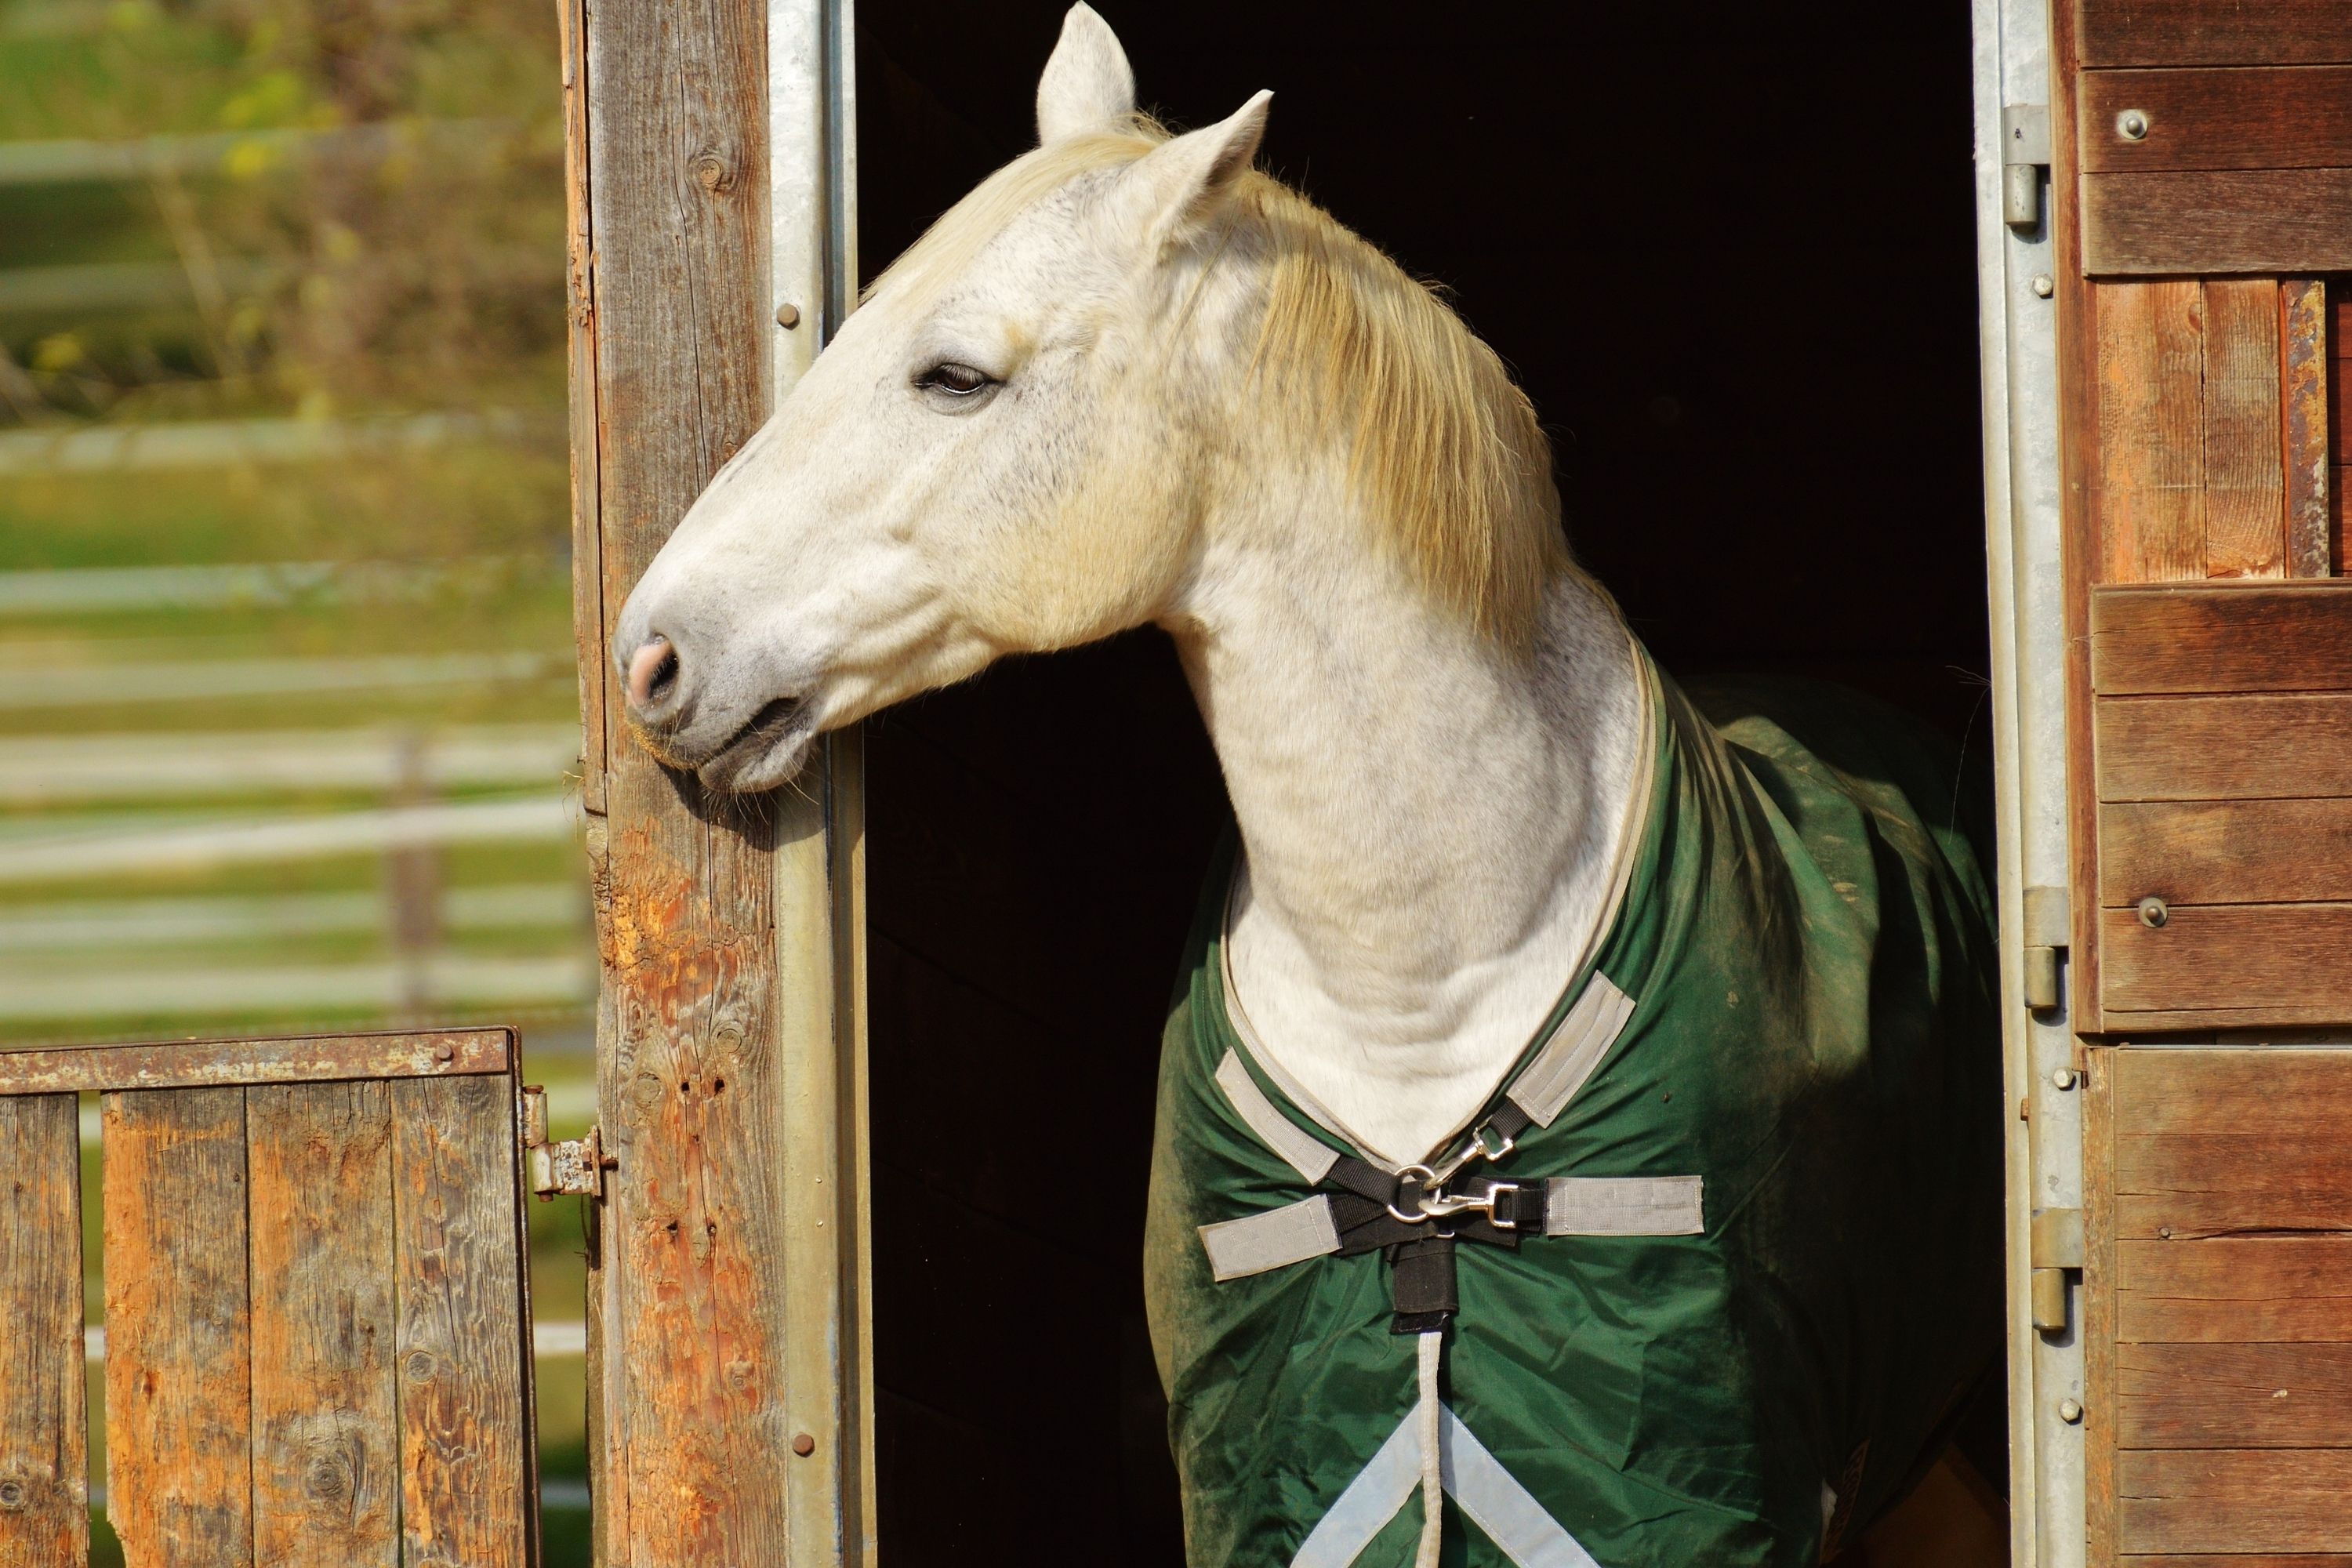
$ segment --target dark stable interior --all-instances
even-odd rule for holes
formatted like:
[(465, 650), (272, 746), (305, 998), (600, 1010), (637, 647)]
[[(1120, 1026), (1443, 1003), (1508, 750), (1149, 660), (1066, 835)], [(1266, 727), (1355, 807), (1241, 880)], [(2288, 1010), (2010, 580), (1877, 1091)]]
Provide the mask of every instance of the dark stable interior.
[[(1768, 667), (1829, 676), (1886, 696), (1986, 749), (1986, 650), (1967, 8), (1840, 0), (1807, 7), (1350, 5), (1097, 2), (1129, 49), (1144, 103), (1180, 127), (1222, 119), (1262, 86), (1276, 93), (1262, 163), (1452, 295), (1465, 319), (1512, 364), (1551, 432), (1571, 542), (1670, 671)], [(1148, 629), (1081, 652), (1016, 661), (869, 724), (873, 1226), (881, 1536), (902, 1563), (1181, 1563), (1176, 1484), (1144, 1321), (1139, 1264), (1160, 1026), (1223, 806), (1214, 760), (1164, 636)], [(859, 247), (869, 279), (987, 172), (1032, 145), (1034, 86), (1058, 32), (1063, 0), (862, 0), (857, 8)]]

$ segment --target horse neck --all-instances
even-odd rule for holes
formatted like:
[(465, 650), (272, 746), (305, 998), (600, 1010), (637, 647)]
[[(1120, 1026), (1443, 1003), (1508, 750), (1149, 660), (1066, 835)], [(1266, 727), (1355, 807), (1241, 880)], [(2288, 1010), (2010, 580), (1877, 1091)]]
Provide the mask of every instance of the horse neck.
[(1533, 657), (1509, 655), (1357, 542), (1373, 537), (1335, 484), (1260, 478), (1247, 508), (1213, 518), (1195, 586), (1171, 622), (1224, 773), (1246, 857), (1230, 947), (1237, 993), (1269, 1064), (1373, 1151), (1401, 1162), (1419, 1157), (1479, 1109), (1557, 997), (1605, 913), (1642, 724), (1630, 640), (1612, 604), (1580, 574), (1563, 571), (1548, 590)]

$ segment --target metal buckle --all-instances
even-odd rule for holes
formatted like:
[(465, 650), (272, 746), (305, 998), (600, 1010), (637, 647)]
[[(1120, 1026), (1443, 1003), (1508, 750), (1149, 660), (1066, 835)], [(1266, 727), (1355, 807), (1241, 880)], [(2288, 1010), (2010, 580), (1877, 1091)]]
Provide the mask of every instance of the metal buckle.
[[(1516, 1138), (1500, 1134), (1490, 1122), (1484, 1122), (1472, 1134), (1472, 1142), (1479, 1155), (1489, 1163), (1498, 1161), (1513, 1152), (1517, 1146)], [(1491, 1135), (1500, 1140), (1498, 1146), (1489, 1146), (1487, 1139)]]
[(1413, 1165), (1402, 1168), (1400, 1178), (1414, 1172), (1431, 1179), (1422, 1183), (1423, 1190), (1415, 1201), (1419, 1213), (1406, 1214), (1391, 1204), (1387, 1206), (1391, 1215), (1406, 1224), (1420, 1224), (1434, 1219), (1448, 1219), (1469, 1212), (1483, 1215), (1492, 1227), (1503, 1230), (1518, 1230), (1516, 1220), (1496, 1215), (1496, 1204), (1507, 1194), (1515, 1194), (1521, 1190), (1518, 1183), (1490, 1182), (1479, 1194), (1448, 1193), (1426, 1166)]

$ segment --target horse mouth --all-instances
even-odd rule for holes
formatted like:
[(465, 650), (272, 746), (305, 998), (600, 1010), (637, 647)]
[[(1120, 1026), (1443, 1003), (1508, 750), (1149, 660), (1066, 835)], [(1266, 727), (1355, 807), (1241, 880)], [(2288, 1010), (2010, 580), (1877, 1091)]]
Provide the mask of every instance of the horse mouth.
[(806, 700), (799, 697), (780, 697), (768, 701), (695, 770), (706, 786), (729, 792), (751, 792), (780, 784), (796, 770), (798, 756), (809, 738)]

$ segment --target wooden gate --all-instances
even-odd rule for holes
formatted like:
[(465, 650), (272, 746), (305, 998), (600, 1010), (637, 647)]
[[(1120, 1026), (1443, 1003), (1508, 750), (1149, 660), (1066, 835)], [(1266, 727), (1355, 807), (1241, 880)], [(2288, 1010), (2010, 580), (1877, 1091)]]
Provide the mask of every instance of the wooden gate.
[(2352, 1110), (2352, 585), (2344, 572), (2342, 272), (2352, 268), (2352, 6), (2315, 0), (2063, 0), (2055, 8), (2050, 126), (2067, 640), (2065, 655), (2074, 1068), (2036, 1081), (2027, 1114), (2074, 1099), (2083, 1112), (2082, 1220), (2053, 1207), (2033, 1226), (2032, 1262), (2045, 1279), (2084, 1269), (2080, 1325), (2070, 1324), (2060, 1294), (2035, 1310), (2042, 1332), (2082, 1336), (2082, 1396), (2063, 1401), (2081, 1441), (2090, 1563), (2352, 1563), (2352, 1168), (2341, 1152)]
[(537, 1496), (516, 1038), (491, 1029), (37, 1050), (0, 1054), (0, 1563), (14, 1568), (79, 1568), (89, 1557), (79, 1093), (99, 1093), (101, 1128), (107, 1514), (131, 1563), (192, 1568), (509, 1568), (537, 1563)]

